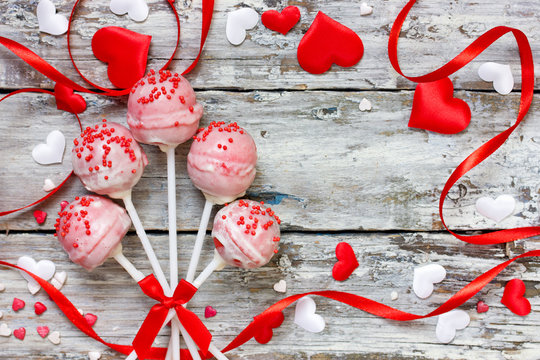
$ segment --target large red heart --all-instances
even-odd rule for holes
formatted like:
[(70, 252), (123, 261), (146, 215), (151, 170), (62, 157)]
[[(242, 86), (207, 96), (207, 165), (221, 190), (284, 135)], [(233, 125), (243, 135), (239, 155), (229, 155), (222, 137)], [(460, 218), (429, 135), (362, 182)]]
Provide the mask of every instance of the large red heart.
[(504, 292), (501, 301), (507, 308), (517, 315), (524, 316), (528, 315), (531, 311), (531, 305), (528, 299), (524, 297), (526, 289), (525, 285), (523, 281), (519, 279), (512, 279), (506, 284)]
[(261, 344), (265, 344), (269, 342), (273, 335), (273, 328), (277, 328), (282, 324), (284, 320), (284, 316), (282, 312), (279, 312), (272, 313), (266, 314), (262, 314), (254, 318), (258, 326), (254, 335), (255, 340)]
[(74, 94), (74, 90), (60, 83), (56, 83), (54, 90), (54, 94), (56, 101), (57, 109), (67, 111), (74, 114), (78, 114), (85, 111), (87, 105), (86, 102), (82, 96), (78, 94)]
[(335, 251), (338, 262), (334, 266), (332, 271), (332, 275), (335, 280), (339, 281), (343, 281), (349, 278), (352, 273), (359, 265), (356, 256), (353, 249), (348, 243), (344, 242), (340, 242), (336, 247)]
[(297, 56), (300, 66), (309, 73), (316, 74), (321, 74), (328, 70), (334, 64), (344, 67), (349, 67), (353, 66), (359, 62), (363, 55), (364, 49), (363, 44), (359, 36), (352, 30), (329, 17), (322, 12), (318, 12), (317, 16), (299, 44), (297, 52)]
[(415, 90), (411, 114), (408, 126), (444, 134), (455, 134), (465, 129), (471, 121), (471, 112), (469, 107), (465, 101), (453, 97), (453, 85), (451, 80), (447, 77), (438, 81), (418, 84)]
[(102, 61), (108, 63), (108, 77), (112, 84), (120, 88), (129, 88), (144, 75), (146, 67), (149, 48), (151, 40), (151, 36), (137, 33), (123, 28), (112, 26), (101, 28), (96, 32), (92, 39), (92, 49), (95, 56)]
[(269, 10), (263, 13), (261, 17), (261, 21), (264, 26), (271, 30), (279, 32), (285, 35), (289, 32), (300, 19), (300, 12), (297, 6), (288, 6), (281, 11), (281, 13), (275, 10)]

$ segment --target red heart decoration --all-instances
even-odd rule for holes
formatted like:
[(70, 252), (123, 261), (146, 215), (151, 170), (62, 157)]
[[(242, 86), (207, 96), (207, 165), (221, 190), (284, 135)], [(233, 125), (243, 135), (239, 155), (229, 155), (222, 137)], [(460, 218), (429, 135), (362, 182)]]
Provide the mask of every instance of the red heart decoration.
[(82, 96), (78, 94), (74, 94), (74, 90), (60, 83), (56, 83), (54, 90), (54, 94), (56, 101), (57, 109), (67, 111), (74, 114), (78, 114), (86, 110), (86, 102)]
[(282, 312), (278, 312), (272, 313), (256, 316), (254, 321), (258, 322), (258, 326), (256, 330), (257, 331), (254, 336), (255, 340), (261, 344), (265, 344), (269, 342), (273, 335), (273, 328), (277, 328), (282, 324), (284, 320), (284, 316)]
[(204, 313), (205, 318), (208, 318), (213, 317), (217, 315), (217, 311), (211, 306), (207, 306), (205, 309), (205, 315)]
[(43, 338), (44, 338), (48, 335), (49, 331), (49, 328), (46, 326), (38, 326), (37, 329), (38, 334)]
[(355, 254), (352, 248), (349, 243), (344, 242), (340, 242), (336, 247), (335, 251), (338, 262), (334, 266), (332, 271), (332, 275), (335, 280), (339, 281), (343, 281), (347, 279), (359, 265)]
[(519, 279), (512, 279), (506, 284), (504, 292), (501, 301), (506, 307), (514, 313), (520, 316), (524, 316), (528, 315), (531, 311), (531, 305), (528, 299), (524, 297), (526, 289), (525, 285), (523, 281)]
[(47, 310), (47, 308), (44, 304), (40, 302), (36, 302), (34, 306), (35, 310), (35, 312), (37, 315), (41, 315), (43, 313)]
[(12, 305), (12, 309), (16, 312), (24, 308), (25, 307), (25, 303), (23, 300), (16, 298), (14, 298)]
[(488, 311), (490, 306), (483, 301), (479, 301), (476, 306), (478, 314), (479, 313), (483, 313)]
[(455, 134), (465, 129), (471, 121), (471, 112), (469, 107), (465, 101), (453, 97), (453, 85), (451, 80), (447, 77), (438, 81), (427, 83), (419, 83), (415, 90), (411, 115), (408, 126), (444, 134)]
[(264, 26), (271, 30), (279, 32), (285, 35), (295, 26), (300, 19), (300, 10), (295, 6), (288, 6), (281, 11), (281, 13), (275, 10), (269, 10), (264, 12), (261, 17), (261, 21)]
[(38, 224), (42, 224), (45, 222), (47, 215), (47, 213), (43, 211), (39, 210), (37, 210), (33, 212), (33, 214)]
[(84, 316), (85, 320), (87, 321), (88, 325), (92, 327), (95, 323), (97, 320), (97, 316), (93, 314), (89, 313), (86, 313)]
[(129, 88), (144, 75), (146, 67), (149, 47), (151, 40), (151, 36), (137, 33), (123, 28), (112, 26), (99, 29), (93, 36), (91, 45), (94, 55), (101, 61), (108, 63), (108, 77), (112, 84), (120, 88)]
[(26, 331), (24, 327), (20, 327), (22, 328), (16, 329), (13, 332), (13, 334), (17, 339), (22, 340), (25, 338)]
[(309, 73), (316, 74), (320, 74), (326, 72), (334, 64), (344, 67), (349, 67), (353, 66), (359, 62), (363, 55), (364, 49), (363, 44), (359, 36), (352, 30), (329, 17), (322, 12), (318, 12), (317, 16), (299, 44), (297, 52), (297, 56), (300, 66)]

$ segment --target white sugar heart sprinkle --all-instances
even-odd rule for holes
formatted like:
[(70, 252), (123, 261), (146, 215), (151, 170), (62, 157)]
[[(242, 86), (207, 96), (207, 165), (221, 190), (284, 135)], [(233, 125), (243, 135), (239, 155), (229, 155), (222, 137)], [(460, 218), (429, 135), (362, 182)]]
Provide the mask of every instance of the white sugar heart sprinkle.
[(32, 156), (35, 161), (40, 164), (45, 165), (57, 163), (61, 163), (63, 157), (65, 146), (65, 138), (62, 132), (58, 130), (54, 130), (47, 135), (46, 143), (35, 146), (32, 151)]
[(439, 341), (443, 343), (447, 343), (451, 342), (454, 338), (456, 334), (456, 330), (461, 330), (465, 328), (469, 325), (470, 321), (470, 317), (466, 311), (460, 310), (452, 310), (452, 311), (439, 315), (437, 324), (436, 329), (436, 336)]
[(5, 285), (2, 283), (0, 283), (0, 292), (6, 291), (5, 290)]
[(374, 8), (366, 4), (368, 3), (363, 2), (360, 6), (360, 15), (363, 16), (369, 15), (372, 14)]
[(101, 353), (97, 351), (89, 351), (88, 354), (89, 360), (99, 360), (101, 357)]
[(135, 21), (140, 22), (144, 21), (148, 17), (149, 9), (147, 4), (145, 0), (111, 0), (110, 5), (110, 9), (114, 14), (119, 15), (123, 15), (127, 13), (130, 18)]
[(399, 296), (397, 292), (396, 291), (392, 291), (391, 294), (391, 300), (393, 301), (397, 300)]
[(287, 286), (286, 281), (282, 279), (283, 280), (281, 280), (273, 285), (273, 289), (277, 292), (281, 293), (285, 293), (286, 292), (286, 288)]
[(316, 309), (316, 305), (314, 300), (310, 296), (305, 296), (298, 300), (295, 310), (295, 314), (294, 321), (297, 325), (308, 331), (313, 333), (317, 333), (323, 331), (325, 327), (325, 321), (323, 317), (315, 313)]
[(47, 192), (53, 191), (52, 190), (56, 187), (52, 180), (48, 178), (44, 180), (43, 190)]
[[(54, 275), (56, 270), (55, 266), (53, 262), (48, 260), (42, 260), (37, 262), (32, 258), (28, 256), (21, 256), (18, 260), (16, 265), (42, 278), (47, 281), (51, 279)], [(30, 275), (23, 271), (19, 270), (20, 274), (29, 282), (27, 283), (34, 285), (32, 289), (36, 289), (35, 285), (40, 286)], [(32, 292), (31, 288), (29, 285), (29, 290)]]
[(489, 197), (483, 197), (479, 198), (476, 202), (476, 206), (477, 212), (484, 216), (497, 222), (501, 221), (512, 214), (515, 209), (515, 200), (512, 196), (508, 195), (501, 195), (494, 200)]
[(413, 288), (414, 292), (419, 298), (424, 299), (428, 298), (432, 294), (433, 290), (433, 284), (443, 281), (446, 276), (446, 270), (441, 265), (437, 264), (431, 264), (419, 267), (414, 269)]
[(29, 292), (33, 295), (35, 295), (41, 288), (41, 286), (37, 283), (32, 282), (28, 282), (27, 284), (27, 288)]
[(514, 85), (514, 81), (510, 66), (505, 64), (500, 64), (493, 62), (486, 62), (479, 67), (478, 72), (481, 79), (488, 82), (493, 82), (493, 86), (496, 91), (500, 94), (504, 95), (509, 94), (512, 90)]
[(51, 284), (58, 290), (60, 290), (63, 286), (65, 282), (67, 277), (67, 273), (63, 271), (61, 272), (57, 272), (51, 280)]
[(84, 311), (82, 309), (78, 308), (77, 307), (77, 311), (81, 314), (79, 315), (84, 316)]
[(67, 32), (68, 26), (68, 21), (66, 17), (62, 15), (56, 14), (56, 8), (51, 0), (40, 0), (37, 9), (37, 17), (40, 31), (54, 35), (61, 35)]
[(362, 111), (371, 111), (372, 107), (372, 105), (370, 101), (368, 99), (364, 98), (363, 98), (359, 104), (359, 110)]
[(0, 323), (0, 336), (7, 337), (11, 336), (12, 332), (12, 330), (8, 327), (6, 323), (2, 323), (1, 325)]
[(61, 340), (60, 337), (60, 333), (57, 331), (53, 331), (55, 332), (50, 333), (48, 337), (47, 338), (52, 344), (56, 345), (60, 344)]
[(257, 25), (259, 18), (258, 13), (254, 10), (250, 8), (244, 8), (235, 10), (228, 13), (227, 17), (226, 30), (226, 35), (229, 42), (234, 45), (239, 45), (245, 40), (246, 34), (246, 30), (252, 29)]

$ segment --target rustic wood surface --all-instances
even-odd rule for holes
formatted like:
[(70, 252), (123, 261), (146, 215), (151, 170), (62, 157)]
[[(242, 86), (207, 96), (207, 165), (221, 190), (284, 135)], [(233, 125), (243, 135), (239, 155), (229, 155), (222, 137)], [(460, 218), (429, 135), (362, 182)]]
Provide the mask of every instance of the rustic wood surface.
[[(375, 7), (371, 16), (360, 16), (360, 1), (217, 0), (214, 19), (200, 65), (188, 76), (205, 110), (202, 125), (214, 120), (237, 121), (253, 135), (259, 151), (258, 174), (247, 196), (270, 203), (283, 220), (281, 250), (267, 267), (251, 271), (229, 268), (215, 274), (193, 300), (191, 307), (201, 317), (207, 304), (217, 309), (218, 316), (205, 320), (218, 346), (224, 346), (260, 312), (283, 296), (271, 288), (280, 279), (287, 280), (287, 295), (314, 290), (335, 289), (355, 293), (419, 315), (428, 313), (480, 274), (512, 256), (540, 247), (534, 238), (505, 246), (474, 246), (463, 243), (443, 231), (438, 212), (439, 193), (452, 170), (474, 149), (512, 124), (518, 111), (520, 79), (518, 48), (508, 35), (452, 77), (457, 95), (471, 105), (472, 123), (464, 132), (450, 137), (407, 128), (414, 86), (391, 69), (387, 54), (388, 32), (404, 0), (374, 0), (367, 3)], [(540, 266), (533, 260), (517, 262), (462, 307), (471, 315), (471, 324), (446, 346), (435, 339), (435, 318), (405, 324), (384, 320), (324, 299), (315, 299), (328, 327), (320, 334), (310, 334), (293, 324), (294, 307), (285, 312), (286, 320), (267, 346), (252, 341), (231, 353), (230, 359), (540, 359)], [(30, 210), (0, 218), (0, 259), (13, 262), (23, 255), (55, 261), (58, 270), (69, 273), (63, 292), (82, 310), (99, 315), (94, 329), (109, 341), (129, 344), (153, 301), (143, 296), (124, 271), (112, 259), (90, 274), (71, 262), (51, 234), (59, 202), (85, 192), (77, 179), (71, 179), (61, 192), (37, 207), (49, 213), (46, 223), (38, 226)], [(444, 213), (451, 229), (469, 232), (538, 224), (540, 127), (536, 123), (539, 107), (537, 93), (526, 121), (497, 153), (462, 179), (449, 195)], [(24, 205), (45, 194), (41, 188), (47, 176), (57, 183), (70, 172), (71, 140), (79, 132), (73, 116), (56, 110), (53, 97), (44, 94), (22, 94), (1, 103), (0, 188), (0, 211)], [(405, 24), (399, 48), (402, 67), (408, 74), (421, 75), (445, 63), (487, 29), (500, 25), (518, 27), (528, 35), (536, 59), (540, 56), (538, 24), (540, 9), (539, 1), (435, 0), (418, 2)], [(0, 295), (1, 320), (12, 328), (27, 327), (26, 340), (0, 337), (0, 359), (86, 359), (88, 351), (102, 351), (104, 360), (124, 358), (83, 335), (61, 315), (45, 294), (29, 295), (25, 281), (14, 271), (1, 268), (0, 280), (7, 288)], [(106, 65), (94, 58), (89, 45), (93, 34), (103, 26), (116, 25), (153, 36), (149, 66), (158, 68), (170, 55), (173, 44), (174, 19), (165, 1), (149, 0), (150, 17), (140, 24), (109, 12), (108, 0), (82, 1), (71, 34), (73, 55), (81, 71), (95, 82), (107, 86)], [(319, 10), (355, 30), (364, 41), (365, 55), (358, 65), (345, 69), (334, 66), (328, 73), (316, 76), (303, 72), (296, 60), (296, 46)], [(67, 55), (66, 37), (39, 33), (35, 11), (38, 1), (8, 0), (0, 2), (0, 35), (21, 42), (82, 85)], [(156, 147), (144, 146), (150, 162), (132, 197), (165, 269), (168, 255), (165, 157)], [(231, 46), (224, 37), (227, 11), (248, 5), (261, 13), (269, 9), (281, 9), (289, 4), (299, 6), (303, 19), (287, 36), (271, 32), (259, 23), (241, 46)], [(180, 273), (185, 272), (204, 199), (192, 185), (185, 170), (189, 143), (178, 147), (176, 159)], [(183, 70), (198, 51), (201, 15), (200, 1), (177, 1), (182, 23), (182, 39), (172, 67)], [(2, 47), (0, 51), (0, 93), (24, 87), (52, 88), (53, 84)], [(115, 99), (84, 95), (89, 108), (80, 116), (84, 126), (104, 118), (125, 124), (126, 98)], [(62, 165), (38, 166), (30, 156), (32, 148), (54, 129), (62, 129), (68, 141)], [(421, 300), (412, 293), (413, 268), (433, 261), (443, 265), (449, 274), (428, 300)], [(510, 64), (516, 83), (513, 94), (502, 97), (476, 75), (478, 66), (487, 60)], [(511, 194), (517, 201), (516, 213), (498, 224), (479, 215), (473, 206), (478, 197)], [(505, 285), (512, 278), (524, 279), (533, 310), (526, 318), (514, 315), (499, 302)], [(349, 280), (339, 284), (331, 278), (335, 245), (342, 240), (352, 244), (361, 264)], [(125, 253), (143, 273), (151, 270), (133, 231), (124, 241)], [(61, 332), (62, 342), (57, 347), (35, 333), (39, 324)], [(59, 13), (69, 14), (73, 0), (53, 0)], [(14, 314), (10, 306), (14, 296), (27, 301), (25, 310)], [(33, 311), (34, 301), (42, 301), (50, 309), (38, 318)], [(490, 305), (488, 313), (478, 314), (474, 304), (481, 299)], [(358, 106), (363, 97), (373, 103), (371, 112), (360, 112)], [(201, 267), (210, 260), (212, 249), (209, 243), (204, 246)], [(167, 330), (157, 340), (165, 346)], [(389, 299), (392, 290), (400, 295), (396, 301)]]

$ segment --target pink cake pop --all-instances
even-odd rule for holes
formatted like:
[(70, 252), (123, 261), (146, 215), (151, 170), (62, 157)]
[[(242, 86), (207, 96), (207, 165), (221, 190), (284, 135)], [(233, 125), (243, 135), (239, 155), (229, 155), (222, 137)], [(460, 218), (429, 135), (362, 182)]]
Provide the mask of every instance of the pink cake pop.
[(139, 180), (142, 175), (144, 168), (148, 163), (146, 155), (127, 128), (114, 122), (108, 123), (104, 119), (102, 124), (98, 124), (93, 127), (87, 127), (78, 138), (74, 139), (74, 147), (72, 151), (72, 162), (74, 172), (88, 190), (103, 195), (107, 195), (113, 198), (123, 198)]
[(128, 105), (127, 121), (134, 136), (139, 142), (161, 146), (170, 146), (175, 147), (191, 138), (198, 128), (199, 121), (203, 113), (202, 105), (196, 102), (195, 93), (187, 80), (177, 73), (173, 74), (168, 70), (160, 70), (156, 76), (156, 71), (152, 70), (134, 85), (129, 96)]

